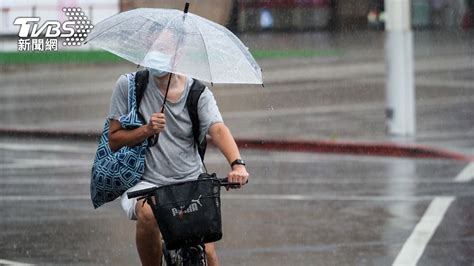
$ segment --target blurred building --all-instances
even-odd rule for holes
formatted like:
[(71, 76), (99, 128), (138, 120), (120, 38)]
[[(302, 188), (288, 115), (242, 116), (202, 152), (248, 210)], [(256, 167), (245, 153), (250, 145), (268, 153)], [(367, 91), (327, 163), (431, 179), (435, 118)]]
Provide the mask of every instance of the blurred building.
[(222, 25), (226, 25), (229, 21), (233, 2), (232, 0), (187, 0), (189, 1), (181, 0), (120, 0), (120, 7), (121, 11), (125, 11), (131, 9), (142, 7), (159, 8), (173, 8), (182, 10), (184, 7), (186, 2), (190, 2), (190, 12), (204, 17), (218, 23)]
[[(384, 0), (188, 0), (191, 4), (190, 11), (238, 31), (293, 30), (316, 30), (325, 29), (346, 31), (369, 28), (384, 29)], [(182, 9), (187, 1), (183, 0), (103, 0), (99, 1), (91, 0), (1, 0), (0, 5), (0, 35), (13, 35), (18, 33), (18, 26), (13, 25), (14, 18), (36, 16), (40, 17), (41, 21), (52, 20), (64, 21), (65, 17), (61, 11), (62, 7), (80, 7), (86, 12), (93, 24), (119, 12), (141, 7), (153, 7)], [(451, 28), (472, 27), (474, 23), (474, 0), (411, 0), (412, 24), (414, 28)]]
[[(237, 5), (238, 17), (237, 28), (241, 31), (278, 30), (301, 30), (328, 29), (349, 30), (370, 28), (383, 29), (384, 21), (384, 0), (259, 0), (238, 0), (233, 4)], [(473, 0), (410, 0), (411, 6), (411, 20), (414, 28), (460, 28), (472, 23), (472, 4)]]
[(331, 0), (274, 0), (270, 1), (266, 0), (237, 0), (234, 4), (238, 5), (238, 20), (237, 27), (239, 31), (278, 30), (306, 30), (319, 29), (329, 27), (332, 19), (335, 18), (334, 7)]
[(186, 2), (191, 2), (190, 12), (197, 14), (212, 20), (220, 24), (226, 25), (230, 19), (233, 1), (231, 0), (128, 0), (102, 0), (98, 1), (94, 0), (0, 0), (0, 35), (14, 35), (18, 33), (19, 27), (13, 24), (14, 20), (18, 17), (40, 17), (41, 21), (52, 20), (64, 21), (66, 18), (62, 10), (63, 7), (80, 7), (87, 15), (93, 24), (97, 23), (102, 20), (119, 12), (141, 7), (170, 8), (183, 9)]
[[(437, 28), (459, 28), (469, 26), (467, 25), (469, 17), (472, 12), (470, 11), (469, 4), (473, 0), (410, 0), (411, 6), (411, 20), (413, 28), (422, 28), (426, 29)], [(370, 28), (379, 28), (383, 29), (384, 19), (384, 0), (371, 0), (369, 4), (368, 23)]]

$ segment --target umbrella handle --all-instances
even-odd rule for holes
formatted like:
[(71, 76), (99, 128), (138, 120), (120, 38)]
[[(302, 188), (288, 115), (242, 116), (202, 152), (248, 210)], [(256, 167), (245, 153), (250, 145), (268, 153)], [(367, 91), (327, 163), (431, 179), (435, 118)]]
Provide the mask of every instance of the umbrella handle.
[(188, 13), (189, 6), (190, 6), (189, 2), (186, 2), (185, 5), (184, 12), (185, 14)]
[[(164, 111), (167, 99), (169, 88), (171, 80), (173, 73), (170, 73), (169, 79), (168, 82), (167, 87), (164, 98), (162, 107), (161, 108), (160, 112), (163, 113), (164, 113)], [(149, 147), (155, 146), (158, 142), (159, 138), (159, 134), (155, 134), (155, 135), (149, 137), (148, 139)]]
[(152, 147), (156, 145), (158, 141), (159, 137), (159, 134), (154, 134), (156, 135), (153, 135), (147, 138), (148, 142), (148, 146), (147, 144), (148, 147)]

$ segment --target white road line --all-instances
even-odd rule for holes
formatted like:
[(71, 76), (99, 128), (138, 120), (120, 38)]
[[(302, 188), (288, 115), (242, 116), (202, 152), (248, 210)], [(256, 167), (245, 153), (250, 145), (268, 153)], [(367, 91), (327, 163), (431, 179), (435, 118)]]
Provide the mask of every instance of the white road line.
[(22, 143), (8, 143), (4, 142), (0, 144), (0, 150), (26, 151), (54, 152), (66, 152), (70, 153), (89, 154), (94, 152), (94, 147), (89, 148), (82, 146), (74, 146), (69, 143), (61, 144), (44, 144)]
[(0, 259), (0, 265), (6, 265), (23, 266), (31, 266), (35, 264), (30, 264), (17, 262), (13, 261)]
[(408, 197), (404, 196), (400, 197), (374, 196), (345, 195), (330, 195), (324, 194), (312, 195), (290, 194), (236, 194), (226, 193), (220, 197), (224, 199), (241, 200), (277, 200), (300, 201), (363, 201), (386, 202), (410, 202), (431, 201), (433, 198), (433, 196), (418, 196)]
[(474, 179), (474, 163), (470, 163), (467, 167), (465, 167), (461, 173), (456, 177), (454, 181), (457, 182), (464, 183), (469, 182)]
[(81, 167), (85, 169), (92, 166), (92, 160), (63, 160), (57, 158), (53, 159), (16, 159), (12, 162), (3, 164), (4, 163), (0, 163), (0, 168), (4, 170), (25, 169), (34, 169), (45, 168), (47, 169), (53, 167), (72, 167), (77, 168)]
[[(378, 196), (339, 195), (330, 195), (324, 194), (312, 195), (290, 194), (233, 194), (230, 192), (221, 196), (222, 199), (237, 200), (275, 200), (298, 201), (363, 201), (386, 202), (416, 202), (425, 201), (430, 202), (433, 198), (433, 196), (394, 197)], [(4, 195), (0, 197), (0, 202), (17, 202), (40, 201), (50, 201), (73, 200), (90, 200), (90, 195)]]
[[(264, 179), (252, 179), (251, 182), (252, 185), (305, 185), (336, 184), (340, 185), (363, 184), (368, 184), (368, 183), (372, 185), (376, 184), (385, 185), (387, 184), (387, 180), (381, 177), (374, 176), (372, 177), (366, 177), (358, 179), (346, 179), (340, 180), (335, 177), (328, 176), (323, 179), (319, 179), (315, 177), (302, 177), (295, 179), (278, 180), (267, 177)], [(408, 177), (398, 176), (394, 178), (397, 184), (443, 184), (447, 185), (452, 184), (452, 181), (448, 180), (448, 178), (427, 178), (419, 180), (414, 180), (413, 177)], [(0, 180), (0, 184), (2, 184), (2, 180)]]
[[(222, 114), (225, 119), (242, 118), (242, 117), (249, 118), (258, 118), (273, 117), (295, 115), (322, 114), (327, 113), (340, 112), (371, 111), (384, 108), (384, 103), (376, 102), (367, 103), (366, 101), (362, 103), (352, 103), (311, 107), (308, 106), (304, 107), (295, 107), (272, 109), (262, 109), (246, 111), (228, 112), (223, 111)], [(444, 106), (454, 104), (470, 103), (474, 100), (474, 96), (454, 96), (450, 97), (440, 97), (419, 101), (420, 107), (437, 106)]]
[(53, 195), (49, 196), (45, 195), (36, 195), (31, 196), (25, 195), (13, 195), (11, 196), (0, 196), (0, 202), (4, 201), (5, 202), (12, 202), (33, 201), (52, 201), (71, 200), (91, 200), (90, 195)]
[[(402, 266), (416, 265), (421, 257), (425, 249), (452, 202), (457, 198), (454, 197), (436, 197), (432, 202), (416, 226), (414, 230), (403, 246), (403, 247), (392, 265)], [(474, 163), (471, 163), (464, 168), (456, 177), (453, 181), (457, 182), (468, 182), (473, 179)]]
[(456, 198), (452, 197), (436, 197), (430, 205), (418, 224), (416, 226), (414, 230), (403, 246), (401, 250), (393, 264), (402, 266), (416, 265), (423, 253), (427, 245), (444, 216), (451, 203)]
[(27, 177), (29, 178), (21, 178), (9, 179), (3, 180), (5, 179), (0, 179), (0, 185), (55, 185), (82, 185), (89, 184), (91, 180), (90, 179), (64, 178), (49, 178), (51, 177), (43, 178), (33, 178)]

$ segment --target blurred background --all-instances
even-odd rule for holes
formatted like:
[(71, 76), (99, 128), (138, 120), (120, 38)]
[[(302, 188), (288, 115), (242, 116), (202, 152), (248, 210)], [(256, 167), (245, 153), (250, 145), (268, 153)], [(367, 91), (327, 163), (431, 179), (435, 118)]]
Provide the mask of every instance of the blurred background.
[[(270, 30), (278, 31), (287, 30), (329, 30), (333, 31), (342, 30), (360, 30), (369, 28), (378, 29), (383, 29), (384, 21), (384, 0), (273, 0), (227, 0), (217, 1), (195, 0), (192, 8), (195, 13), (227, 26), (240, 32)], [(13, 24), (14, 18), (21, 16), (40, 16), (43, 20), (54, 19), (62, 20), (65, 18), (60, 8), (71, 6), (82, 6), (94, 23), (118, 12), (141, 7), (182, 8), (182, 1), (163, 0), (159, 1), (147, 0), (106, 0), (100, 1), (70, 0), (20, 1), (6, 0), (1, 3), (0, 23), (1, 35), (7, 35), (16, 34), (18, 30)], [(465, 28), (472, 27), (472, 0), (410, 0), (411, 10), (412, 26), (416, 28), (432, 29)]]

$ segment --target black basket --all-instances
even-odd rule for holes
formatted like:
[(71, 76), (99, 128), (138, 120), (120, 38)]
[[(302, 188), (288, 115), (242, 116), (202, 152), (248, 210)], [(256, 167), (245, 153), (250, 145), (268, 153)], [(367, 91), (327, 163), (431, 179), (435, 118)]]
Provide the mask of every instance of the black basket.
[(222, 232), (220, 202), (220, 182), (215, 179), (199, 179), (199, 180), (164, 186), (157, 189), (155, 193), (155, 198), (151, 200), (152, 208), (163, 238), (169, 250), (177, 249), (183, 246), (190, 246), (217, 241), (222, 238)]

